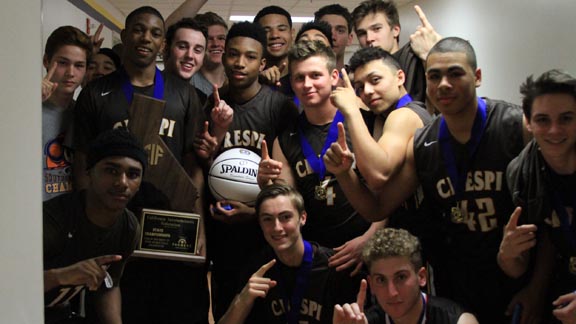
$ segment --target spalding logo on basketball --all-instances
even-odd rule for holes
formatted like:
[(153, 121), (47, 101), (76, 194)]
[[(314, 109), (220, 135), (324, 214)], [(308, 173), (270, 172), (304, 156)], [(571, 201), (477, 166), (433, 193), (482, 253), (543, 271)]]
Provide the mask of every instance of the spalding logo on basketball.
[(258, 166), (261, 159), (257, 154), (249, 150), (241, 148), (234, 148), (222, 153), (216, 158), (209, 171), (208, 182), (209, 187), (212, 193), (217, 200), (225, 200), (238, 201), (249, 205), (253, 205), (260, 190), (257, 181)]

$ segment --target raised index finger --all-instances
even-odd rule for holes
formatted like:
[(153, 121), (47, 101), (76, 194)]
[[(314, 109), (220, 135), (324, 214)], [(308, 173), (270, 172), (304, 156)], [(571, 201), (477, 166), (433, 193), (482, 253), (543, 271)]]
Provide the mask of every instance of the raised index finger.
[(347, 150), (346, 135), (344, 126), (342, 122), (339, 122), (337, 126), (338, 128), (338, 143), (342, 148), (345, 152)]
[(270, 159), (267, 146), (266, 140), (263, 140), (262, 143), (262, 153), (261, 160), (266, 160)]
[(519, 218), (521, 214), (522, 208), (520, 207), (516, 207), (516, 208), (513, 212), (506, 226), (507, 229), (509, 230), (513, 230), (517, 228)]
[(357, 303), (360, 310), (363, 311), (364, 309), (365, 299), (366, 297), (367, 283), (365, 279), (362, 279), (360, 284), (360, 288), (358, 293), (357, 295), (357, 299), (356, 303)]
[(344, 81), (345, 85), (345, 87), (350, 88), (352, 88), (352, 85), (350, 79), (346, 70), (344, 69), (346, 68), (342, 68), (341, 73), (342, 71), (342, 77)]
[(277, 260), (273, 259), (272, 260), (260, 267), (260, 269), (254, 273), (254, 276), (263, 277), (268, 270), (273, 267)]
[(429, 21), (428, 21), (426, 16), (422, 9), (421, 9), (419, 5), (415, 5), (414, 8), (416, 12), (418, 15), (423, 27), (429, 27), (430, 25)]
[(50, 67), (44, 79), (50, 81), (54, 74), (58, 64), (55, 60)]
[(220, 102), (220, 98), (218, 88), (219, 87), (215, 84), (213, 84), (213, 89), (214, 101), (215, 107), (218, 107)]

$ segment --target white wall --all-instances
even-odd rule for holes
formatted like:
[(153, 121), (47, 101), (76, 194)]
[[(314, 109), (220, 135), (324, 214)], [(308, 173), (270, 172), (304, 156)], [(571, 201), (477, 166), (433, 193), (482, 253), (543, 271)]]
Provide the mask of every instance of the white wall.
[(0, 177), (3, 184), (0, 189), (0, 322), (5, 323), (32, 324), (43, 323), (42, 255), (41, 181), (41, 102), (40, 98), (41, 70), (41, 42), (40, 1), (3, 0), (0, 15), (0, 66), (0, 92), (2, 116), (0, 120), (0, 142), (2, 147)]
[(573, 16), (576, 11), (576, 0), (427, 0), (418, 0), (400, 8), (400, 14), (402, 27), (401, 44), (407, 41), (410, 35), (420, 23), (413, 9), (413, 4), (419, 4), (427, 14), (428, 18), (442, 36), (457, 36), (469, 40), (477, 52), (478, 65), (483, 70), (483, 83), (478, 91), (479, 95), (520, 103), (519, 88), (521, 83), (531, 74), (538, 75), (547, 70), (560, 67), (576, 76), (576, 23)]

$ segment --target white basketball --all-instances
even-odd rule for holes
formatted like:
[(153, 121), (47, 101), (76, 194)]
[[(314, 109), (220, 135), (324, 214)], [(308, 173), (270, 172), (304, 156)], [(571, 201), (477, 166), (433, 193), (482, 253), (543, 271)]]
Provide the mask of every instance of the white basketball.
[(210, 189), (212, 193), (217, 200), (225, 200), (238, 201), (249, 205), (253, 205), (260, 190), (257, 181), (258, 166), (261, 159), (259, 155), (249, 150), (241, 148), (234, 148), (224, 152), (217, 157), (209, 170), (208, 183)]

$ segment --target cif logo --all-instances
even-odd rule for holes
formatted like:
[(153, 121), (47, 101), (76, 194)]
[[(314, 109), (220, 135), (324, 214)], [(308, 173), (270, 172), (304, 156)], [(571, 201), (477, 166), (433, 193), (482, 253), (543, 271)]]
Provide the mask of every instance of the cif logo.
[(149, 164), (152, 165), (156, 165), (159, 163), (159, 159), (164, 156), (164, 151), (161, 146), (160, 146), (156, 144), (149, 144), (144, 147), (147, 152), (148, 152), (149, 160)]
[(190, 246), (185, 238), (180, 238), (175, 244), (174, 242), (174, 246), (178, 248), (185, 249), (189, 248)]

